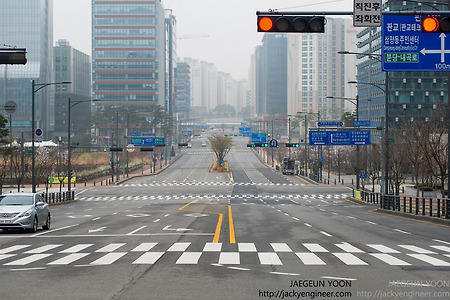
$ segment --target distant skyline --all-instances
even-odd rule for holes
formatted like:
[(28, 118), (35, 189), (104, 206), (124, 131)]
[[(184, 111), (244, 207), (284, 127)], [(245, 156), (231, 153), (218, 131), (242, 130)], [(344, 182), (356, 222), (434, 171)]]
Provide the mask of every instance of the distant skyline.
[[(261, 0), (253, 1), (231, 0), (224, 1), (204, 0), (162, 0), (165, 9), (172, 9), (177, 21), (177, 33), (179, 37), (187, 37), (177, 41), (177, 54), (179, 58), (188, 57), (213, 63), (217, 66), (218, 70), (228, 73), (238, 80), (247, 78), (251, 55), (257, 46), (261, 44), (263, 33), (256, 32), (256, 11), (266, 11), (271, 8), (280, 10), (297, 11), (353, 11), (353, 0), (309, 0), (305, 1), (291, 0)], [(59, 39), (67, 39), (74, 48), (91, 55), (91, 0), (54, 0), (54, 43)]]

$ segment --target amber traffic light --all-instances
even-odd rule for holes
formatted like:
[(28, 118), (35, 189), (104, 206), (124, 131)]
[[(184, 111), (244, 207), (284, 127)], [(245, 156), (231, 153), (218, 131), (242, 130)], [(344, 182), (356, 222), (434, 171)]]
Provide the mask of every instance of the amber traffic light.
[(298, 33), (323, 33), (325, 28), (326, 19), (322, 16), (311, 16), (289, 15), (276, 15), (258, 15), (257, 20), (257, 26), (258, 32), (275, 32)]
[(450, 32), (450, 16), (427, 16), (425, 17), (421, 17), (421, 32), (424, 33), (435, 33)]

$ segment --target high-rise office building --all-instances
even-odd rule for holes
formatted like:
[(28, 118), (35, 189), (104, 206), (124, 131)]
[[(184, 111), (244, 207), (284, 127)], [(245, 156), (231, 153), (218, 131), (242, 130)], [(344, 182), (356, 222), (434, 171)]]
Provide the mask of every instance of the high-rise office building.
[[(31, 140), (32, 116), (32, 79), (38, 84), (45, 84), (53, 82), (52, 70), (53, 36), (53, 0), (33, 0), (9, 1), (3, 0), (1, 4), (0, 15), (0, 39), (2, 48), (27, 48), (27, 65), (0, 65), (0, 104), (1, 108), (8, 101), (14, 101), (17, 105), (17, 111), (12, 115), (13, 137), (20, 137), (22, 131), (26, 140)], [(35, 93), (35, 127), (43, 131), (42, 139), (52, 139), (55, 126), (55, 119), (53, 86), (48, 86)]]
[[(130, 2), (105, 0), (97, 0), (92, 2), (92, 52), (92, 62), (93, 98), (102, 100), (94, 106), (107, 106), (116, 109), (133, 106), (139, 115), (146, 117), (148, 121), (153, 121), (152, 106), (158, 105), (169, 108), (167, 101), (165, 85), (166, 77), (166, 62), (168, 62), (166, 46), (168, 45), (165, 34), (166, 29), (165, 12), (160, 1), (136, 0)], [(98, 125), (96, 138), (106, 140), (110, 135), (111, 129), (116, 126)], [(119, 129), (121, 136), (124, 131), (125, 125), (119, 125)]]
[[(366, 54), (358, 57), (358, 81), (372, 83), (358, 85), (359, 105), (359, 118), (363, 120), (371, 120), (373, 126), (383, 125), (386, 114), (389, 120), (389, 127), (403, 126), (405, 118), (410, 120), (419, 117), (424, 119), (437, 112), (433, 109), (447, 103), (447, 72), (387, 72), (383, 72), (381, 66), (381, 26), (372, 28), (361, 28), (358, 33), (358, 52)], [(434, 10), (438, 11), (447, 10), (447, 4), (438, 2), (432, 3), (421, 3), (410, 1), (391, 0), (383, 2), (383, 10), (399, 11), (414, 10)], [(388, 106), (386, 112), (385, 101), (385, 92), (388, 92)], [(385, 82), (388, 78), (388, 91), (386, 91)]]
[(68, 131), (68, 127), (67, 123), (68, 119), (68, 107), (69, 97), (73, 107), (71, 110), (71, 133), (75, 135), (83, 134), (88, 132), (90, 124), (87, 120), (90, 116), (92, 103), (91, 101), (91, 60), (90, 56), (70, 46), (69, 42), (65, 40), (58, 40), (54, 50), (54, 74), (56, 82), (73, 82), (69, 85), (55, 85), (55, 109), (56, 113), (55, 120), (56, 125), (55, 136), (60, 137), (67, 137)]

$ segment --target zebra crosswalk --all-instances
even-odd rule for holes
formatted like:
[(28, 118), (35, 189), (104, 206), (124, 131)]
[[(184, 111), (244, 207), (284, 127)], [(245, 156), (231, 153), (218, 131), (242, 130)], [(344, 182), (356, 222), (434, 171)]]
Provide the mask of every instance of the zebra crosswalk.
[(164, 259), (164, 263), (172, 263), (178, 265), (196, 265), (200, 264), (241, 266), (250, 267), (256, 264), (262, 266), (267, 265), (274, 266), (291, 265), (296, 262), (300, 266), (320, 266), (340, 264), (350, 266), (373, 266), (379, 263), (392, 266), (421, 266), (450, 267), (450, 246), (432, 244), (425, 247), (413, 245), (397, 245), (367, 244), (353, 245), (347, 242), (323, 245), (311, 242), (305, 243), (285, 243), (281, 242), (267, 243), (239, 243), (233, 244), (178, 242), (172, 243), (150, 242), (144, 242), (137, 244), (123, 242), (98, 245), (91, 243), (85, 243), (72, 245), (58, 244), (50, 244), (36, 247), (30, 244), (20, 244), (0, 249), (0, 268), (56, 266), (94, 266), (109, 265), (120, 262), (133, 265), (153, 265)]
[(100, 202), (123, 201), (135, 201), (158, 200), (183, 200), (190, 201), (198, 199), (215, 200), (271, 200), (276, 198), (278, 200), (290, 200), (294, 201), (299, 200), (305, 200), (309, 201), (314, 200), (331, 200), (335, 201), (344, 199), (349, 196), (346, 194), (312, 194), (308, 195), (302, 194), (283, 194), (274, 196), (269, 194), (260, 195), (248, 194), (235, 195), (227, 194), (216, 194), (212, 195), (204, 194), (200, 194), (196, 195), (149, 195), (127, 196), (83, 196), (77, 197), (77, 200), (87, 202)]
[(183, 186), (254, 186), (305, 186), (306, 184), (282, 183), (264, 183), (242, 182), (168, 182), (166, 183), (151, 183), (129, 184), (121, 184), (120, 187), (162, 187)]

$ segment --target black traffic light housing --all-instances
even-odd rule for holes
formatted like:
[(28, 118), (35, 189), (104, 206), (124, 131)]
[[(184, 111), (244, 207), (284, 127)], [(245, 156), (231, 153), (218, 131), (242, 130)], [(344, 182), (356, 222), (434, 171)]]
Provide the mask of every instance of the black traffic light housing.
[(268, 143), (254, 143), (255, 147), (268, 147)]
[(179, 143), (178, 145), (179, 147), (188, 146), (188, 143)]
[(314, 16), (292, 15), (270, 14), (258, 14), (257, 19), (257, 32), (275, 32), (298, 33), (324, 33), (325, 28), (326, 20), (324, 16)]
[(123, 148), (121, 147), (111, 147), (110, 150), (112, 152), (119, 152), (123, 151)]
[(140, 151), (143, 152), (155, 151), (154, 150), (154, 148), (152, 147), (140, 147)]
[(445, 33), (450, 32), (450, 16), (422, 16), (420, 21), (421, 31), (423, 33)]
[(27, 62), (26, 53), (26, 49), (0, 49), (0, 64), (9, 64), (13, 65), (16, 64), (20, 64), (25, 65)]
[(300, 146), (299, 143), (285, 143), (286, 148), (287, 147), (291, 147), (298, 148)]

